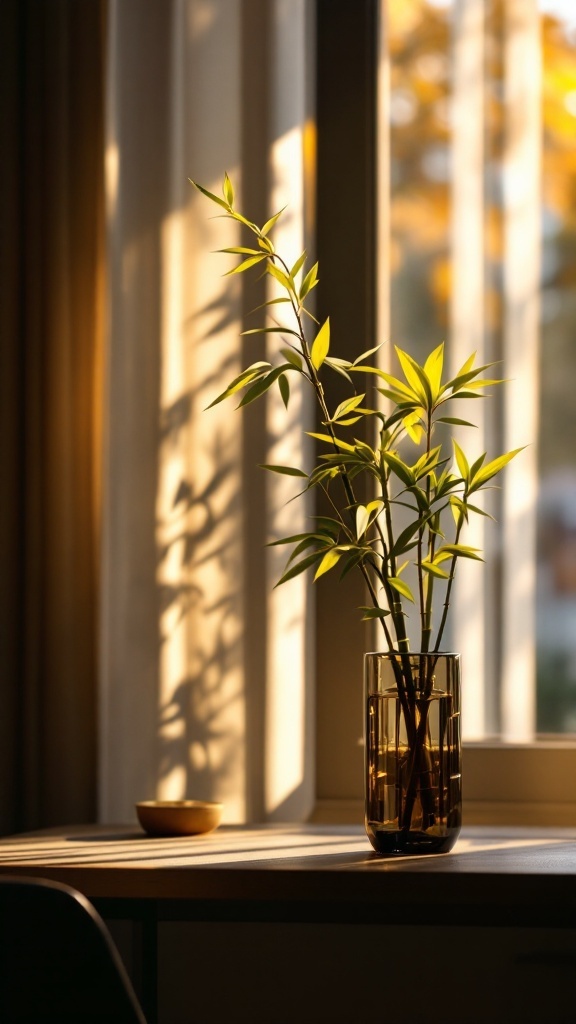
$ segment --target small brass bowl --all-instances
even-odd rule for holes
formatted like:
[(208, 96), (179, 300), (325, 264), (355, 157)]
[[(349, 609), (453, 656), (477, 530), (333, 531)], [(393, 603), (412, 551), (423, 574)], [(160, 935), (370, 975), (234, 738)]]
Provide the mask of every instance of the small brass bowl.
[(135, 805), (139, 823), (150, 836), (165, 837), (192, 835), (210, 832), (217, 828), (221, 819), (223, 808), (222, 803), (191, 800), (159, 801), (141, 801)]

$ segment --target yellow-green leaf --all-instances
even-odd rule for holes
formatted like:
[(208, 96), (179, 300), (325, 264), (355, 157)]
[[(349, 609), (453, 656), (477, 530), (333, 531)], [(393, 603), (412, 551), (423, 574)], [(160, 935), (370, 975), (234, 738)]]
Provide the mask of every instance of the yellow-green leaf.
[(286, 289), (292, 293), (294, 290), (293, 282), (288, 275), (287, 275), (273, 263), (269, 262), (267, 268), (268, 273), (272, 276)]
[(457, 465), (462, 478), (467, 482), (469, 475), (469, 465), (465, 454), (454, 438), (453, 440), (453, 445), (454, 447)]
[(306, 258), (306, 251), (304, 251), (296, 261), (290, 271), (291, 278), (295, 278), (296, 276), (303, 266)]
[(263, 226), (260, 232), (262, 236), (266, 236), (269, 232), (274, 226), (283, 212), (287, 208), (285, 206), (280, 210), (267, 221)]
[(442, 569), (436, 564), (423, 560), (421, 563), (421, 568), (427, 573), (435, 577), (446, 580), (450, 578), (450, 575)]
[(424, 372), (429, 380), (432, 393), (432, 400), (435, 404), (440, 393), (444, 354), (444, 345), (442, 342), (428, 357), (424, 365)]
[[(280, 474), (307, 478), (307, 474), (303, 471), (297, 468), (270, 464), (259, 464), (259, 468), (261, 468)], [(283, 541), (284, 544), (287, 541)]]
[(370, 515), (368, 509), (363, 505), (359, 505), (356, 510), (356, 536), (359, 541), (366, 531), (369, 523)]
[(321, 366), (329, 352), (330, 340), (330, 319), (328, 317), (320, 329), (311, 347), (311, 362), (317, 371)]
[(259, 263), (267, 257), (263, 255), (259, 255), (255, 256), (252, 256), (243, 261), (237, 266), (227, 272), (222, 276), (229, 276), (246, 271), (251, 267)]
[(342, 553), (335, 548), (333, 548), (326, 553), (322, 559), (314, 576), (314, 580), (316, 580), (335, 566), (341, 558)]
[(198, 190), (209, 199), (214, 202), (227, 211), (229, 210), (229, 204), (224, 200), (210, 192), (202, 186), (193, 180), (194, 179), (189, 178), (190, 183)]
[(234, 192), (232, 184), (229, 177), (227, 173), (225, 173), (224, 178), (222, 190), (223, 192), (224, 198), (230, 207), (232, 207), (234, 203)]
[(389, 577), (388, 582), (392, 588), (402, 596), (414, 603), (414, 598), (411, 590), (407, 583), (397, 577)]
[(280, 393), (286, 410), (288, 407), (290, 395), (290, 387), (288, 379), (284, 373), (278, 378), (278, 382)]

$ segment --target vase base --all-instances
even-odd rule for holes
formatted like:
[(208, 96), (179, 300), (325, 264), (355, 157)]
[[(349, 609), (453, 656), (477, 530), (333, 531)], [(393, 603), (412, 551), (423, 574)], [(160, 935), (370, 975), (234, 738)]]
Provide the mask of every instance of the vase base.
[(443, 829), (441, 833), (432, 831), (403, 830), (379, 826), (377, 824), (368, 822), (365, 827), (372, 846), (376, 853), (381, 856), (400, 856), (448, 853), (454, 846), (460, 832), (459, 828)]

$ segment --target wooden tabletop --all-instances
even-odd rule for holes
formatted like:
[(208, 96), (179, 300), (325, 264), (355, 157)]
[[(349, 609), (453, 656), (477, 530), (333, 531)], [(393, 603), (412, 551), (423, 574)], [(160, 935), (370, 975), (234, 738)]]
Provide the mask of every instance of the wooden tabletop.
[(172, 838), (149, 838), (135, 826), (78, 826), (5, 838), (0, 841), (0, 875), (31, 875), (63, 881), (96, 899), (199, 901), (216, 903), (222, 901), (333, 904), (395, 908), (441, 907), (512, 908), (536, 918), (551, 914), (576, 922), (576, 830), (466, 828), (451, 854), (385, 858), (374, 855), (361, 826), (291, 825), (223, 827), (208, 835)]

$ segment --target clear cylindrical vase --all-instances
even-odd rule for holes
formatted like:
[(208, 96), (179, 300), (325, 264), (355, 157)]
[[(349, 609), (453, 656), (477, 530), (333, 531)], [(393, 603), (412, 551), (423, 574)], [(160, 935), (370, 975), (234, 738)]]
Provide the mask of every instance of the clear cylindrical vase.
[(387, 856), (447, 852), (454, 846), (461, 827), (461, 766), (460, 655), (453, 653), (417, 653), (384, 652), (365, 654), (365, 826), (370, 841), (376, 853)]

